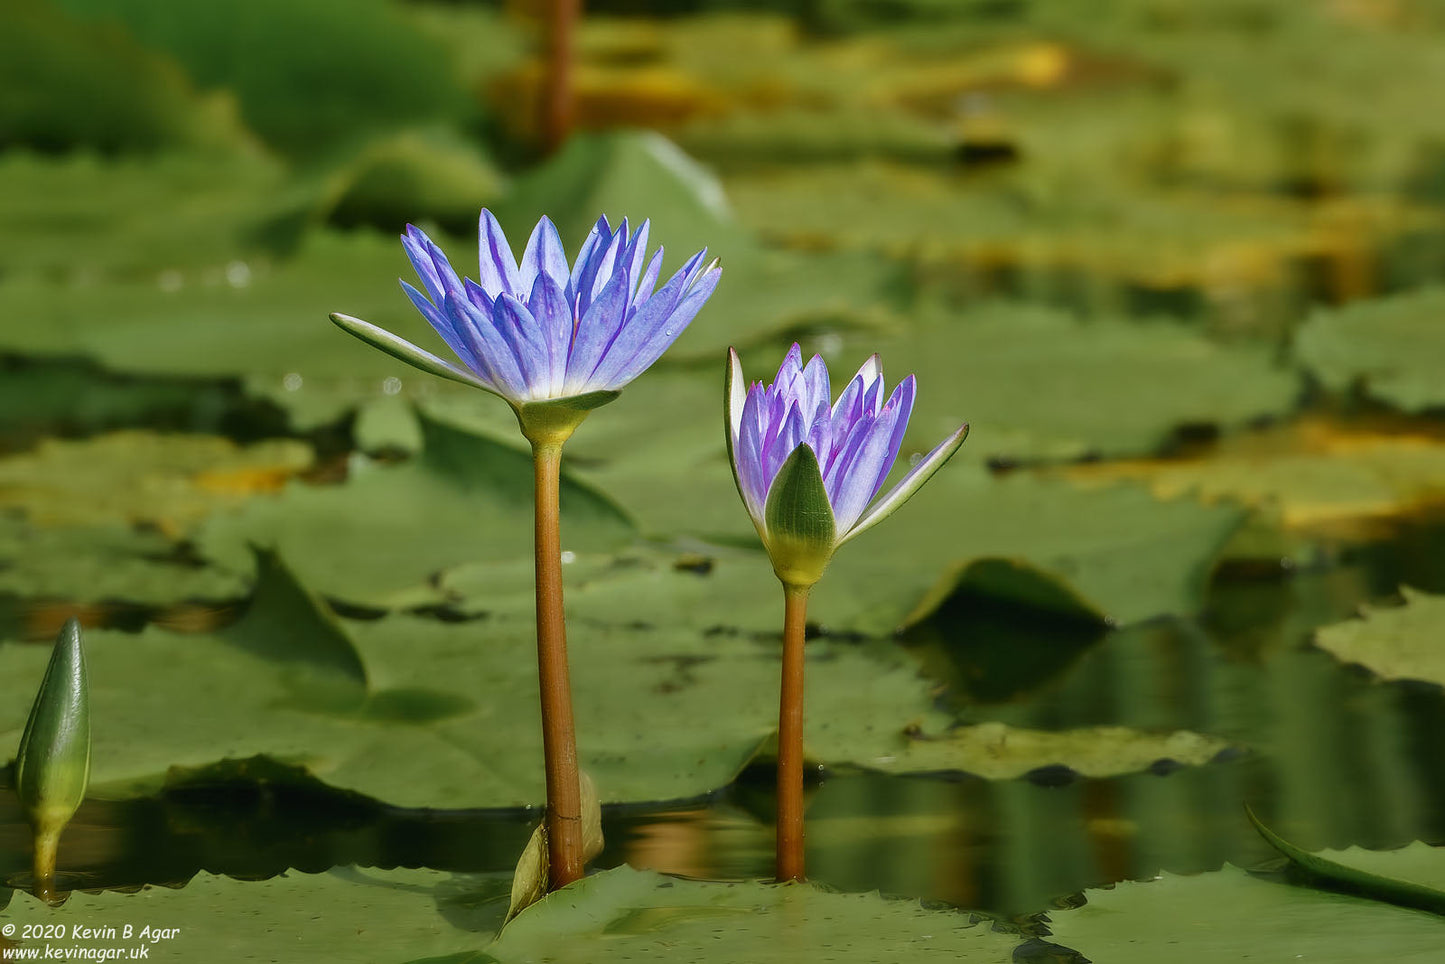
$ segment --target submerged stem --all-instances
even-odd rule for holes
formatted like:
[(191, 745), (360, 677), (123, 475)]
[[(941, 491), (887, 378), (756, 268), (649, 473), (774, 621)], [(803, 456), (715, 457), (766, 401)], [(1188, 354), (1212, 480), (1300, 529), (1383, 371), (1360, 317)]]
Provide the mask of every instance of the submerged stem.
[(583, 877), (581, 804), (576, 743), (566, 645), (560, 552), (559, 501), (561, 442), (541, 441), (533, 443), (535, 490), (535, 562), (538, 659), (547, 801), (546, 819), (550, 870), (548, 890), (555, 890)]
[(785, 606), (778, 742), (777, 822), (777, 878), (779, 882), (804, 879), (803, 778), (803, 698), (806, 609), (810, 588), (784, 584)]

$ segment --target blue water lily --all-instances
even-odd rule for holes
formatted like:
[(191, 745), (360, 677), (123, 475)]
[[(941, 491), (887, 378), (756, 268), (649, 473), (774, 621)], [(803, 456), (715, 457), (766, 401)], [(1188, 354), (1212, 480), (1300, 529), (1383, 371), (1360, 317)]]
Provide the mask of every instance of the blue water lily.
[(771, 385), (756, 382), (747, 388), (736, 351), (730, 351), (726, 396), (728, 447), (739, 492), (781, 579), (806, 585), (816, 581), (835, 549), (883, 520), (913, 495), (958, 449), (969, 431), (966, 424), (939, 443), (881, 498), (875, 501), (896, 460), (915, 400), (915, 377), (905, 377), (886, 398), (879, 356), (870, 357), (831, 404), (829, 376), (822, 358), (816, 355), (804, 366), (800, 346), (793, 344)]
[(625, 217), (615, 230), (604, 216), (596, 222), (570, 268), (556, 226), (545, 215), (535, 227), (518, 263), (493, 213), (483, 209), (479, 222), (480, 254), (477, 280), (459, 278), (441, 249), (421, 230), (409, 224), (401, 240), (422, 287), (401, 282), (407, 295), (461, 363), (451, 363), (383, 329), (347, 315), (333, 314), (333, 321), (356, 336), (421, 369), (492, 392), (518, 409), (531, 403), (573, 399), (584, 409), (606, 402), (653, 363), (687, 327), (717, 285), (721, 271), (716, 261), (704, 264), (706, 249), (692, 256), (666, 283), (657, 288), (663, 257), (661, 246), (647, 258), (648, 220), (632, 231)]

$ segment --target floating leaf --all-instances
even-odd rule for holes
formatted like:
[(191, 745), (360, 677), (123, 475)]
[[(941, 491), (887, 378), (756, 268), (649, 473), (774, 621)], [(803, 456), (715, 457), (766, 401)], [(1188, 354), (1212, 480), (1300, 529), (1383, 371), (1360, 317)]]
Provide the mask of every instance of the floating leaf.
[[(25, 894), (12, 899), (5, 915), (21, 929), (57, 926), (68, 935), (72, 926), (93, 929), (101, 934), (114, 927), (115, 938), (62, 937), (47, 941), (53, 949), (78, 953), (95, 950), (100, 939), (117, 948), (143, 947), (155, 958), (237, 964), (259, 960), (323, 960), (344, 964), (422, 964), (439, 960), (472, 960), (461, 953), (482, 945), (500, 923), (506, 879), (498, 877), (461, 877), (428, 870), (367, 870), (340, 868), (321, 874), (290, 873), (264, 881), (242, 881), (201, 872), (182, 888), (147, 887), (132, 895), (118, 892), (74, 893), (63, 906), (53, 908)], [(17, 946), (44, 949), (46, 942), (21, 939)]]
[(247, 580), (238, 572), (199, 564), (179, 551), (175, 543), (152, 529), (139, 530), (121, 525), (44, 527), (0, 514), (0, 591), (25, 599), (55, 599), (78, 603), (107, 600), (162, 605), (188, 600), (222, 601), (243, 598), (247, 591)]
[(876, 894), (835, 894), (807, 884), (715, 883), (675, 879), (623, 867), (596, 875), (548, 896), (510, 924), (486, 951), (489, 960), (500, 963), (542, 960), (567, 962), (744, 960), (763, 964), (811, 959), (861, 962), (888, 959), (990, 964), (1009, 958), (1020, 938), (993, 930), (986, 923), (956, 911), (926, 910), (915, 901), (888, 900)]
[(1426, 963), (1439, 956), (1441, 924), (1436, 915), (1368, 900), (1257, 879), (1228, 864), (1222, 871), (1189, 877), (1166, 874), (1146, 883), (1126, 881), (1109, 890), (1088, 890), (1086, 904), (1075, 910), (1050, 912), (1052, 939), (1092, 960), (1123, 964), (1149, 964), (1179, 956), (1185, 946), (1192, 961), (1235, 961), (1250, 957), (1328, 961), (1332, 964), (1371, 964), (1383, 960)]
[(1445, 648), (1441, 647), (1442, 632), (1445, 628), (1445, 597), (1401, 587), (1406, 604), (1392, 607), (1365, 607), (1360, 618), (1325, 627), (1316, 632), (1315, 643), (1344, 662), (1363, 665), (1384, 680), (1415, 679), (1445, 686)]
[(1306, 367), (1330, 389), (1341, 393), (1356, 388), (1366, 396), (1407, 412), (1420, 412), (1445, 407), (1445, 387), (1440, 376), (1438, 359), (1445, 355), (1445, 327), (1439, 322), (1445, 310), (1445, 289), (1430, 288), (1394, 296), (1363, 301), (1337, 309), (1320, 311), (1298, 331), (1294, 349)]
[(210, 513), (255, 496), (279, 491), (289, 479), (310, 466), (313, 454), (307, 444), (289, 439), (265, 442), (242, 448), (224, 437), (195, 435), (168, 435), (139, 431), (125, 431), (78, 441), (50, 439), (41, 443), (34, 451), (0, 460), (0, 504), (19, 510), (34, 524), (48, 526), (148, 525), (175, 538), (186, 534)]
[[(419, 456), (398, 466), (359, 463), (345, 484), (325, 486), (292, 483), (276, 498), (252, 501), (233, 514), (212, 519), (199, 538), (203, 551), (226, 566), (244, 570), (250, 542), (278, 548), (307, 583), (327, 595), (363, 603), (383, 603), (393, 594), (425, 583), (431, 574), (472, 559), (520, 557), (531, 553), (533, 478), (530, 454), (431, 419), (422, 419), (423, 451)], [(631, 523), (603, 493), (564, 474), (561, 491), (563, 548), (573, 551), (613, 547), (632, 538)]]
[[(1264, 825), (1252, 811), (1246, 808), (1246, 813), (1257, 831), (1275, 849), (1316, 879), (1334, 884), (1348, 891), (1402, 906), (1445, 914), (1445, 891), (1438, 888), (1445, 882), (1445, 851), (1417, 841), (1406, 848), (1390, 851), (1368, 851), (1356, 848), (1340, 851), (1307, 852), (1285, 840)], [(1416, 881), (1422, 876), (1427, 878), (1434, 886)]]
[(1183, 459), (1120, 461), (1073, 466), (1066, 472), (1071, 479), (1086, 483), (1127, 479), (1143, 481), (1159, 498), (1172, 499), (1191, 494), (1206, 502), (1227, 500), (1267, 511), (1275, 525), (1298, 532), (1367, 533), (1371, 524), (1409, 514), (1445, 498), (1445, 443), (1429, 432), (1388, 425), (1359, 428), (1315, 418), (1298, 421), (1284, 427), (1229, 439), (1202, 456)]

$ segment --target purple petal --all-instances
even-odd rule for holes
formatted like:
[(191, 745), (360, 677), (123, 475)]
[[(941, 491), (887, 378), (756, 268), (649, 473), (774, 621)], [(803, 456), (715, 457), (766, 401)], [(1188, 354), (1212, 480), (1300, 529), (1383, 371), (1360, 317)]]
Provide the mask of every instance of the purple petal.
[(560, 237), (554, 223), (544, 215), (533, 230), (521, 260), (518, 274), (519, 290), (532, 291), (538, 275), (544, 274), (551, 278), (559, 292), (564, 290), (569, 278), (569, 269)]
[(626, 318), (628, 292), (625, 275), (618, 273), (578, 320), (567, 363), (563, 391), (569, 394), (577, 393), (597, 387), (593, 376), (604, 354), (622, 329)]
[[(673, 327), (671, 320), (684, 293), (687, 276), (694, 266), (694, 261), (690, 260), (652, 297), (632, 314), (625, 324), (618, 322), (610, 333), (607, 342), (597, 351), (597, 360), (585, 377), (593, 389), (620, 387), (625, 381), (620, 374), (637, 359), (651, 340), (660, 336), (668, 341), (637, 371), (644, 370), (679, 333), (684, 325)], [(701, 306), (700, 301), (692, 310), (693, 316)], [(569, 384), (574, 370), (569, 364)], [(618, 312), (625, 310), (625, 299)], [(628, 293), (624, 288), (624, 299)]]
[[(654, 363), (673, 344), (695, 317), (715, 289), (720, 278), (720, 268), (704, 275), (665, 318), (660, 328), (653, 324), (649, 334), (650, 319), (643, 317), (652, 303), (652, 298), (628, 322), (620, 336), (609, 349), (595, 375), (595, 379), (607, 381), (611, 387), (619, 387), (633, 380)], [(617, 346), (630, 331), (637, 331), (638, 337), (627, 339), (637, 344), (629, 360)], [(620, 369), (613, 371), (614, 357), (622, 362)]]
[(495, 299), (490, 295), (479, 285), (470, 279), (464, 279), (464, 287), (467, 298), (481, 310), (489, 314), (493, 311)]
[(765, 439), (763, 458), (769, 488), (785, 461), (803, 441), (803, 415), (794, 401), (776, 433)]
[(545, 397), (548, 393), (550, 377), (550, 363), (548, 346), (538, 323), (526, 305), (509, 293), (502, 293), (496, 300), (493, 317), (496, 329), (500, 333), (517, 362), (526, 386), (526, 398)]
[(438, 307), (447, 295), (462, 292), (461, 282), (441, 249), (420, 230), (408, 224), (408, 234), (402, 238), (404, 249), (433, 301)]
[(606, 243), (595, 248), (589, 262), (578, 279), (576, 288), (577, 310), (579, 316), (585, 315), (594, 300), (600, 296), (601, 291), (613, 277), (618, 254), (623, 241), (620, 229)]
[(835, 506), (835, 518), (839, 494), (848, 469), (852, 466), (861, 447), (868, 437), (875, 420), (870, 417), (861, 417), (850, 423), (842, 423), (835, 416), (833, 423), (835, 434), (835, 443), (828, 462), (822, 466), (825, 488), (828, 493), (831, 505)]
[(482, 288), (494, 299), (503, 292), (515, 294), (524, 293), (520, 291), (517, 266), (509, 244), (497, 219), (487, 210), (483, 208), (479, 222), (479, 271), (478, 280)]
[(820, 466), (826, 464), (830, 456), (834, 439), (831, 422), (831, 415), (826, 393), (821, 401), (815, 406), (805, 434), (805, 441), (813, 450), (819, 462)]
[[(634, 285), (640, 275), (646, 255), (646, 245), (650, 229), (650, 220), (644, 220), (628, 241), (619, 260), (619, 265), (626, 267), (629, 278)], [(629, 290), (630, 294), (633, 290), (630, 286)]]
[(516, 400), (525, 399), (527, 385), (518, 361), (509, 344), (493, 320), (492, 314), (479, 309), (464, 297), (448, 295), (443, 309), (454, 319), (458, 319), (457, 332), (465, 338), (483, 373), (504, 396)]
[[(813, 411), (820, 403), (826, 406), (831, 398), (828, 373), (824, 362), (820, 355), (815, 354), (802, 371), (802, 390), (800, 397), (805, 411)], [(815, 453), (822, 459), (822, 453), (815, 449)]]
[(537, 273), (528, 302), (528, 307), (540, 329), (547, 347), (548, 364), (547, 395), (553, 398), (562, 394), (574, 328), (572, 310), (559, 283), (546, 271)]
[(896, 410), (895, 425), (888, 441), (887, 452), (881, 471), (873, 485), (870, 500), (880, 490), (898, 455), (915, 401), (916, 387), (914, 376), (910, 374), (897, 386), (884, 407), (885, 412), (891, 409)]
[(597, 253), (609, 243), (612, 237), (612, 232), (604, 214), (596, 222), (581, 246), (569, 277), (566, 289), (570, 300), (574, 300), (581, 291), (581, 276)]
[(663, 260), (664, 249), (660, 246), (648, 264), (638, 284), (632, 300), (632, 307), (639, 307), (649, 299), (655, 288)]
[(761, 450), (761, 415), (764, 391), (761, 384), (754, 384), (748, 392), (744, 403), (736, 455), (738, 475), (750, 513), (756, 519), (761, 519), (764, 506), (768, 480), (765, 476)]
[(774, 383), (778, 387), (785, 390), (795, 384), (801, 374), (802, 362), (801, 346), (795, 342), (788, 351), (778, 370)]
[(836, 497), (831, 498), (838, 532), (847, 532), (861, 515), (893, 464), (888, 449), (898, 418), (899, 408), (890, 408), (884, 410), (869, 428), (863, 441), (847, 464), (839, 464)]
[(852, 426), (862, 416), (862, 401), (865, 383), (862, 375), (857, 375), (849, 382), (834, 404), (832, 410), (833, 420), (841, 432), (844, 426)]
[(478, 373), (484, 372), (466, 338), (462, 335), (454, 321), (442, 310), (436, 307), (409, 283), (402, 280), (401, 284), (408, 297), (447, 345), (466, 367)]

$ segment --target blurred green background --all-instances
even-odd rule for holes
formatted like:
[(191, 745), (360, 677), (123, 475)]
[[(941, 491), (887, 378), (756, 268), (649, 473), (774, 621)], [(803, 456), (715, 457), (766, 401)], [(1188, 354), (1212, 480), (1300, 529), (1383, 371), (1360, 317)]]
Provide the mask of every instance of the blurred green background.
[[(890, 381), (916, 371), (920, 393), (904, 456), (917, 456), (964, 419), (974, 426), (963, 451), (912, 505), (841, 555), (815, 596), (809, 754), (828, 769), (811, 813), (816, 876), (837, 886), (936, 898), (1022, 920), (1086, 886), (1263, 859), (1241, 802), (1308, 847), (1445, 841), (1440, 685), (1434, 596), (1411, 600), (1412, 627), (1354, 650), (1315, 632), (1370, 605), (1394, 614), (1400, 584), (1445, 592), (1445, 113), (1445, 2), (1416, 0), (591, 0), (576, 28), (574, 133), (554, 154), (540, 146), (542, 4), (381, 0), (38, 0), (0, 6), (0, 609), (3, 733), (18, 735), (50, 638), (71, 613), (93, 630), (97, 799), (81, 812), (76, 861), (100, 885), (179, 881), (200, 867), (251, 876), (351, 863), (500, 871), (517, 855), (539, 790), (528, 646), (529, 469), (504, 405), (420, 374), (342, 335), (325, 318), (342, 310), (439, 348), (395, 282), (411, 273), (395, 235), (410, 221), (427, 229), (469, 274), (479, 208), (495, 211), (518, 250), (540, 214), (553, 217), (571, 256), (597, 216), (651, 218), (669, 272), (705, 245), (725, 266), (719, 291), (667, 356), (569, 442), (563, 525), (585, 763), (599, 779), (614, 843), (603, 859), (707, 876), (767, 873), (769, 715), (780, 602), (728, 472), (720, 434), (722, 353), (737, 345), (751, 378), (769, 377), (792, 340), (828, 359), (837, 385), (875, 350)], [(4, 866), (21, 873), (26, 838), (9, 794)]]

